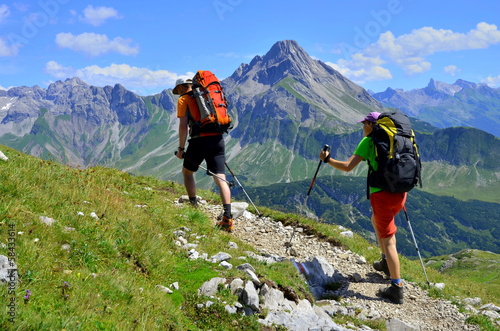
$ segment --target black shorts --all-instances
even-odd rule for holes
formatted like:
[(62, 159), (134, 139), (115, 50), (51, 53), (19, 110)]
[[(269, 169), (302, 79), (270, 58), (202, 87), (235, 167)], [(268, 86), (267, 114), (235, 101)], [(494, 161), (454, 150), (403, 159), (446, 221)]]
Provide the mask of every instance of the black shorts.
[(189, 140), (188, 147), (186, 151), (183, 166), (188, 170), (195, 172), (197, 171), (202, 161), (205, 160), (207, 165), (208, 170), (215, 174), (225, 174), (225, 143), (222, 135), (216, 135), (214, 136), (200, 137)]

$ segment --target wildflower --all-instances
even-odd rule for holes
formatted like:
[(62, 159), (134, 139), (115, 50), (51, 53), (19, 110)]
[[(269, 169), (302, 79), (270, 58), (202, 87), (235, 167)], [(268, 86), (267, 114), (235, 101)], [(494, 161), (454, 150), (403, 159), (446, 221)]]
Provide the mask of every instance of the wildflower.
[(63, 284), (62, 289), (62, 295), (64, 300), (68, 300), (69, 299), (69, 295), (70, 287), (71, 287), (69, 283), (65, 281)]
[(26, 295), (24, 297), (24, 303), (27, 304), (30, 299), (31, 293), (31, 292), (28, 288), (26, 291)]

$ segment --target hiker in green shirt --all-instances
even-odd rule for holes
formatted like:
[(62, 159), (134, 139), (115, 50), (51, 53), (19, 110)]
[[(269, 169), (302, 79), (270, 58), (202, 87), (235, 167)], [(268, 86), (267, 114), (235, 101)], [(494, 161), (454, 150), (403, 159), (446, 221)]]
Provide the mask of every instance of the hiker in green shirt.
[[(384, 191), (377, 187), (370, 187), (370, 201), (372, 209), (372, 223), (377, 236), (378, 242), (382, 252), (382, 260), (378, 261), (373, 264), (374, 269), (378, 271), (382, 271), (391, 278), (391, 286), (384, 288), (379, 291), (379, 295), (390, 300), (395, 303), (403, 304), (403, 290), (400, 272), (400, 264), (396, 244), (396, 235), (395, 216), (403, 207), (406, 200), (407, 193), (393, 193)], [(364, 136), (358, 145), (353, 155), (346, 161), (341, 161), (331, 158), (329, 151), (321, 151), (319, 158), (337, 169), (348, 172), (355, 168), (362, 161), (368, 161), (373, 168), (377, 171), (378, 165), (376, 158), (376, 149), (370, 134), (380, 113), (376, 112), (372, 112), (358, 122), (363, 123)]]

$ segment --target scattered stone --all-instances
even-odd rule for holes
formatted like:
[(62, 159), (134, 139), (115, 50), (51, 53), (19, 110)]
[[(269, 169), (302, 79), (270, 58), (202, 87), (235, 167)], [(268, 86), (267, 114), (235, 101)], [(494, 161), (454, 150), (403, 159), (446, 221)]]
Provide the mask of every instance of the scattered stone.
[(259, 311), (259, 296), (256, 290), (253, 282), (250, 281), (246, 282), (246, 283), (240, 296), (241, 303), (244, 305), (249, 307), (255, 311)]
[(200, 256), (199, 252), (195, 251), (197, 250), (192, 249), (188, 251), (188, 255), (189, 259), (194, 260), (198, 259)]
[(233, 219), (235, 219), (243, 215), (249, 205), (245, 202), (232, 202), (231, 205), (231, 212), (233, 216)]
[(494, 304), (491, 303), (483, 305), (478, 309), (483, 310), (491, 310), (496, 312), (500, 312), (500, 307), (494, 305)]
[(44, 216), (40, 216), (39, 219), (41, 222), (49, 226), (52, 226), (56, 221), (55, 219), (48, 217)]
[(237, 308), (233, 306), (228, 305), (227, 304), (224, 308), (226, 312), (228, 312), (230, 314), (236, 314), (237, 312)]
[(445, 284), (443, 283), (431, 283), (430, 285), (435, 288), (441, 290), (443, 290), (445, 288)]
[(239, 278), (236, 278), (230, 283), (229, 287), (232, 293), (239, 297), (241, 292), (243, 289), (244, 281)]
[(7, 161), (8, 159), (8, 158), (4, 153), (0, 151), (0, 159), (4, 161)]
[(341, 235), (346, 237), (353, 238), (353, 234), (354, 235), (352, 231), (344, 231), (340, 233)]
[(352, 276), (353, 280), (356, 282), (360, 282), (364, 279), (363, 278), (359, 273), (354, 273)]
[(253, 284), (255, 284), (255, 286), (259, 287), (261, 286), (261, 282), (258, 278), (257, 276), (252, 270), (248, 269), (244, 269), (244, 272), (250, 277)]
[(155, 287), (161, 291), (169, 294), (172, 294), (173, 292), (170, 288), (160, 285), (156, 285)]
[(465, 304), (468, 304), (474, 306), (478, 306), (481, 302), (481, 298), (477, 297), (473, 298), (466, 298), (461, 301)]
[(389, 319), (386, 321), (386, 325), (387, 331), (418, 331), (421, 329), (419, 328), (404, 322), (398, 319)]
[(243, 270), (248, 269), (254, 272), (255, 274), (255, 270), (254, 268), (251, 264), (247, 263), (243, 263), (245, 264), (242, 264), (236, 267), (237, 270), (245, 271)]
[(361, 264), (366, 264), (367, 262), (365, 257), (361, 256), (359, 256), (356, 261), (356, 263)]
[(228, 270), (232, 269), (233, 265), (231, 264), (226, 261), (222, 261), (219, 265), (225, 269)]
[(215, 277), (208, 281), (203, 284), (198, 290), (198, 294), (201, 296), (214, 296), (218, 291), (218, 286), (221, 284), (225, 284), (226, 280), (225, 278)]
[(215, 260), (215, 262), (220, 262), (229, 260), (233, 257), (230, 254), (222, 252), (220, 252), (210, 258), (211, 260)]

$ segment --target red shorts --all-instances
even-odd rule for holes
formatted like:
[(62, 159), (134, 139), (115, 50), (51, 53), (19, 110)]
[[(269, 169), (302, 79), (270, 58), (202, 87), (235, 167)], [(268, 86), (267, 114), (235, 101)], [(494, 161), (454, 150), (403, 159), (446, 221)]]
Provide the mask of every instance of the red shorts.
[(406, 201), (407, 193), (393, 193), (386, 191), (380, 191), (370, 195), (370, 200), (372, 208), (376, 229), (380, 238), (388, 238), (394, 235), (397, 230), (395, 223), (395, 217), (403, 207)]

